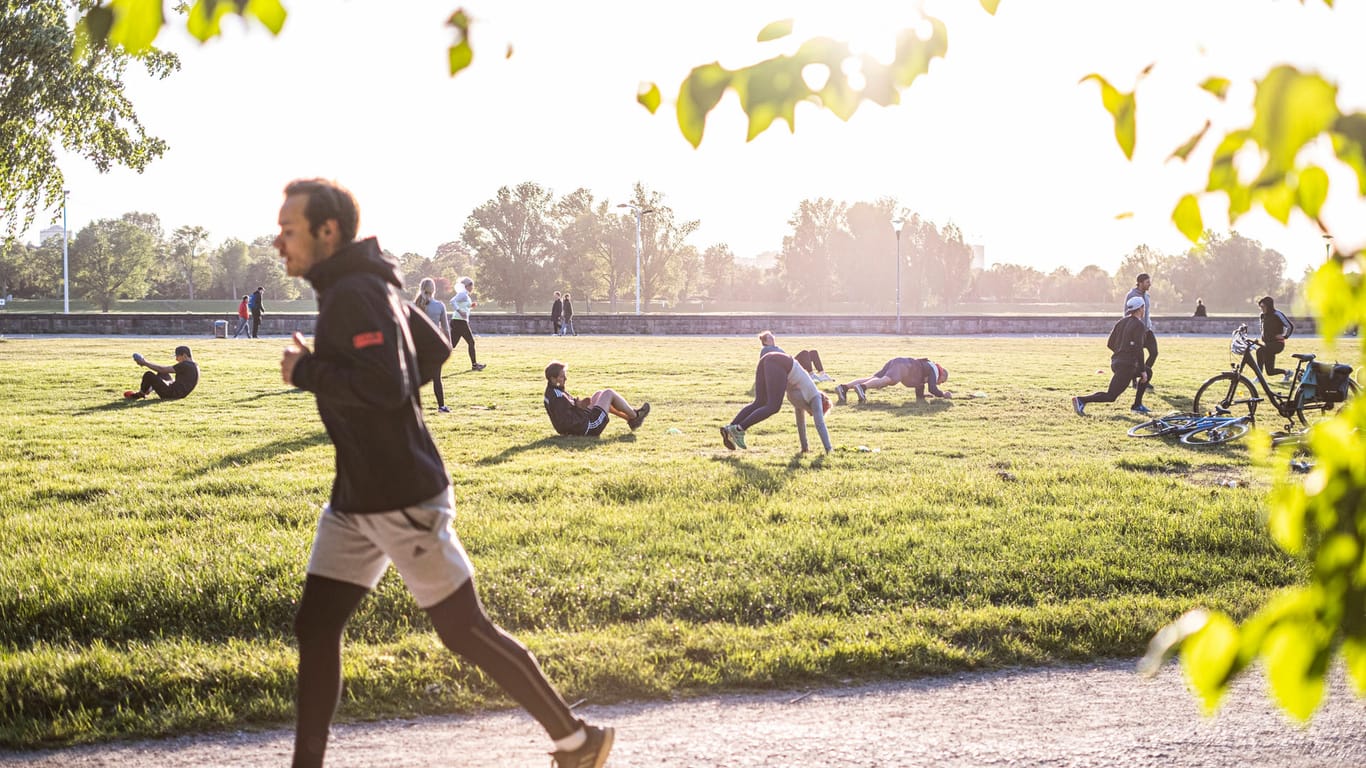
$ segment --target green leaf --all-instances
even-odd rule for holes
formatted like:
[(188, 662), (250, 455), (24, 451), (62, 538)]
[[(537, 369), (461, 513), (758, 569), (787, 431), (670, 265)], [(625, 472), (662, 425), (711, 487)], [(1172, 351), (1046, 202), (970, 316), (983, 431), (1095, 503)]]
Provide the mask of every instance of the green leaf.
[(1311, 165), (1303, 169), (1298, 176), (1298, 183), (1296, 188), (1297, 202), (1306, 215), (1312, 219), (1318, 219), (1329, 190), (1329, 176), (1321, 167)]
[(892, 79), (892, 83), (897, 89), (908, 88), (918, 76), (927, 73), (931, 61), (935, 58), (943, 58), (947, 51), (947, 29), (940, 20), (928, 16), (924, 19), (930, 24), (930, 34), (928, 38), (922, 38), (912, 29), (905, 29), (898, 33), (895, 57), (889, 69)]
[(1116, 140), (1127, 159), (1132, 159), (1136, 136), (1136, 105), (1133, 93), (1123, 93), (1110, 84), (1107, 80), (1098, 74), (1093, 73), (1081, 79), (1081, 83), (1094, 79), (1100, 86), (1103, 107), (1108, 111), (1114, 120)]
[(792, 33), (793, 25), (793, 19), (784, 19), (786, 20), (775, 21), (770, 23), (763, 28), (758, 35), (757, 42), (766, 42), (785, 37)]
[(109, 42), (108, 38), (110, 29), (113, 23), (113, 12), (106, 6), (97, 6), (88, 12), (78, 27), (76, 54), (78, 58), (82, 58), (86, 55), (88, 43), (93, 43), (98, 47), (106, 46)]
[(1274, 696), (1280, 705), (1292, 716), (1302, 721), (1308, 720), (1322, 699), (1324, 684), (1322, 676), (1313, 674), (1314, 662), (1319, 650), (1312, 624), (1302, 621), (1282, 621), (1269, 631), (1263, 649), (1267, 676)]
[(225, 0), (198, 0), (190, 10), (187, 19), (187, 29), (194, 37), (202, 43), (221, 34), (221, 19), (231, 11), (231, 4)]
[(1202, 218), (1197, 199), (1194, 195), (1186, 194), (1179, 201), (1172, 214), (1172, 220), (1178, 230), (1193, 243), (1198, 243), (1203, 230)]
[(1213, 95), (1221, 101), (1225, 99), (1231, 82), (1226, 78), (1220, 77), (1210, 77), (1203, 82), (1200, 87)]
[(449, 48), (448, 54), (450, 75), (454, 76), (472, 64), (473, 52), (468, 40), (463, 40)]
[(1206, 191), (1230, 190), (1240, 185), (1236, 168), (1234, 164), (1234, 158), (1237, 153), (1246, 143), (1249, 137), (1247, 131), (1234, 131), (1226, 135), (1216, 148), (1212, 158)]
[(1292, 67), (1283, 65), (1272, 69), (1258, 85), (1254, 106), (1255, 114), (1250, 130), (1252, 138), (1261, 146), (1267, 157), (1267, 170), (1273, 173), (1290, 171), (1296, 156), (1304, 145), (1332, 127), (1339, 116), (1336, 101), (1337, 88), (1317, 75), (1305, 75)]
[(996, 14), (1000, 0), (979, 0), (982, 7), (987, 12), (992, 15)]
[(287, 16), (287, 11), (279, 0), (250, 0), (246, 8), (246, 14), (254, 17), (274, 35), (278, 35), (282, 29)]
[(1295, 199), (1295, 191), (1283, 180), (1277, 183), (1266, 186), (1258, 190), (1258, 195), (1267, 213), (1283, 225), (1288, 225), (1290, 211)]
[(1305, 539), (1306, 500), (1302, 483), (1279, 488), (1274, 491), (1269, 506), (1268, 524), (1269, 532), (1274, 542), (1284, 551), (1293, 555), (1302, 551)]
[(1342, 648), (1344, 659), (1349, 678), (1358, 697), (1366, 697), (1366, 637), (1349, 638), (1344, 641)]
[(1239, 630), (1228, 616), (1217, 612), (1209, 615), (1203, 627), (1186, 639), (1182, 645), (1181, 656), (1182, 665), (1191, 684), (1201, 699), (1204, 710), (1208, 713), (1216, 709), (1228, 683), (1238, 655), (1239, 647)]
[(1353, 113), (1339, 118), (1333, 126), (1333, 143), (1336, 156), (1355, 171), (1358, 182), (1358, 194), (1366, 197), (1366, 114)]
[(657, 85), (652, 82), (647, 83), (642, 83), (637, 94), (637, 102), (643, 106), (652, 114), (656, 112), (661, 102), (661, 92)]
[(161, 0), (112, 0), (110, 6), (114, 14), (114, 21), (109, 33), (108, 39), (133, 54), (139, 54), (149, 51), (164, 22)]
[(694, 68), (681, 84), (676, 109), (680, 129), (684, 136), (694, 148), (701, 144), (707, 115), (714, 108), (729, 85), (733, 76), (730, 71), (714, 62)]
[(1210, 120), (1206, 120), (1204, 126), (1195, 134), (1182, 145), (1173, 152), (1169, 159), (1176, 158), (1185, 161), (1189, 155), (1204, 137), (1210, 128), (1212, 124)]

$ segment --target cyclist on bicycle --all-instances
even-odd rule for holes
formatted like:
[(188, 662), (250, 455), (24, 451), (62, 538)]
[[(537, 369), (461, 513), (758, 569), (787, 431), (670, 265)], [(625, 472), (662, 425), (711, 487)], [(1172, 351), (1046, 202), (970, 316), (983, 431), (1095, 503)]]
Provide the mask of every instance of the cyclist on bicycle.
[(1112, 352), (1111, 364), (1112, 378), (1107, 391), (1071, 398), (1074, 411), (1080, 416), (1085, 416), (1084, 405), (1094, 402), (1110, 403), (1115, 401), (1133, 381), (1136, 389), (1136, 396), (1130, 411), (1146, 415), (1150, 411), (1141, 403), (1151, 374), (1144, 364), (1145, 338), (1149, 332), (1143, 318), (1147, 304), (1142, 296), (1135, 296), (1128, 299), (1125, 305), (1126, 314), (1113, 328), (1107, 343)]
[(1262, 312), (1260, 316), (1262, 345), (1257, 351), (1256, 356), (1258, 364), (1267, 376), (1278, 374), (1284, 374), (1284, 382), (1288, 383), (1293, 373), (1291, 370), (1279, 369), (1275, 367), (1275, 356), (1284, 350), (1286, 341), (1293, 333), (1294, 325), (1284, 313), (1276, 309), (1273, 297), (1265, 296), (1257, 302)]

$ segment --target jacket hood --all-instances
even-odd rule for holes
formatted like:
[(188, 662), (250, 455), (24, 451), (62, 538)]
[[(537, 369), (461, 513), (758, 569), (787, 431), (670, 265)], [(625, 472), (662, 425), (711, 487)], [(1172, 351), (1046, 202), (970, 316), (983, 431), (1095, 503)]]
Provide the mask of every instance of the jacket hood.
[(304, 277), (318, 290), (324, 290), (345, 275), (360, 273), (373, 274), (400, 289), (404, 286), (398, 262), (392, 257), (382, 252), (375, 237), (371, 237), (347, 244), (330, 257), (314, 265)]

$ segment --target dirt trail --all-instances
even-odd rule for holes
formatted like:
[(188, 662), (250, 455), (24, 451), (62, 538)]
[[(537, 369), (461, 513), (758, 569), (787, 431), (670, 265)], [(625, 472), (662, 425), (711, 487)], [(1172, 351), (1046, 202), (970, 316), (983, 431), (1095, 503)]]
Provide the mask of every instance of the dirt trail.
[[(1308, 728), (1291, 724), (1268, 702), (1260, 673), (1238, 683), (1215, 718), (1201, 718), (1174, 665), (1152, 680), (1137, 677), (1128, 661), (1070, 667), (1012, 670), (844, 688), (718, 696), (684, 700), (580, 707), (587, 720), (615, 725), (619, 736), (608, 767), (657, 766), (736, 768), (755, 766), (828, 766), (841, 768), (895, 766), (1161, 766), (1165, 768), (1256, 766), (1283, 768), (1360, 768), (1366, 765), (1366, 700), (1355, 698), (1341, 671), (1336, 671), (1324, 705)], [(494, 768), (547, 765), (547, 741), (532, 721), (516, 711), (489, 714), (337, 726), (329, 752), (331, 768), (432, 767)], [(192, 766), (280, 767), (289, 763), (291, 733), (284, 731), (219, 734), (32, 753), (0, 752), (0, 765), (33, 768), (180, 768)]]

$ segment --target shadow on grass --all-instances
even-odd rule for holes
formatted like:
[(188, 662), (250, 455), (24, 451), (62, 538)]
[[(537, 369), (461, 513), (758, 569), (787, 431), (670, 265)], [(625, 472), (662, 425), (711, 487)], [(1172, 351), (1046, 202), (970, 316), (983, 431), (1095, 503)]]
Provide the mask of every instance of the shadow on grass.
[(290, 387), (271, 391), (263, 392), (247, 397), (240, 398), (236, 401), (243, 403), (263, 399), (269, 397), (294, 394), (305, 395), (309, 394), (300, 389)]
[(185, 478), (194, 478), (216, 469), (230, 469), (258, 463), (283, 455), (329, 443), (329, 438), (324, 430), (318, 431), (288, 439), (279, 440), (225, 456), (219, 460), (203, 467), (188, 470), (180, 474)]
[(923, 401), (910, 400), (899, 403), (871, 401), (866, 404), (853, 406), (861, 410), (890, 412), (896, 415), (919, 416), (933, 415), (941, 413), (953, 407), (951, 399), (934, 398)]
[(479, 459), (475, 463), (480, 466), (501, 464), (522, 453), (541, 448), (558, 448), (565, 451), (578, 452), (593, 450), (605, 443), (625, 442), (632, 443), (637, 441), (636, 433), (627, 433), (611, 437), (572, 436), (552, 435), (525, 444), (512, 446), (496, 454)]
[(144, 398), (132, 399), (126, 399), (120, 396), (119, 399), (98, 405), (86, 407), (75, 412), (76, 416), (128, 409), (137, 409), (151, 406), (155, 404), (165, 402), (169, 403), (186, 398), (181, 398), (174, 400), (164, 400), (153, 394)]

